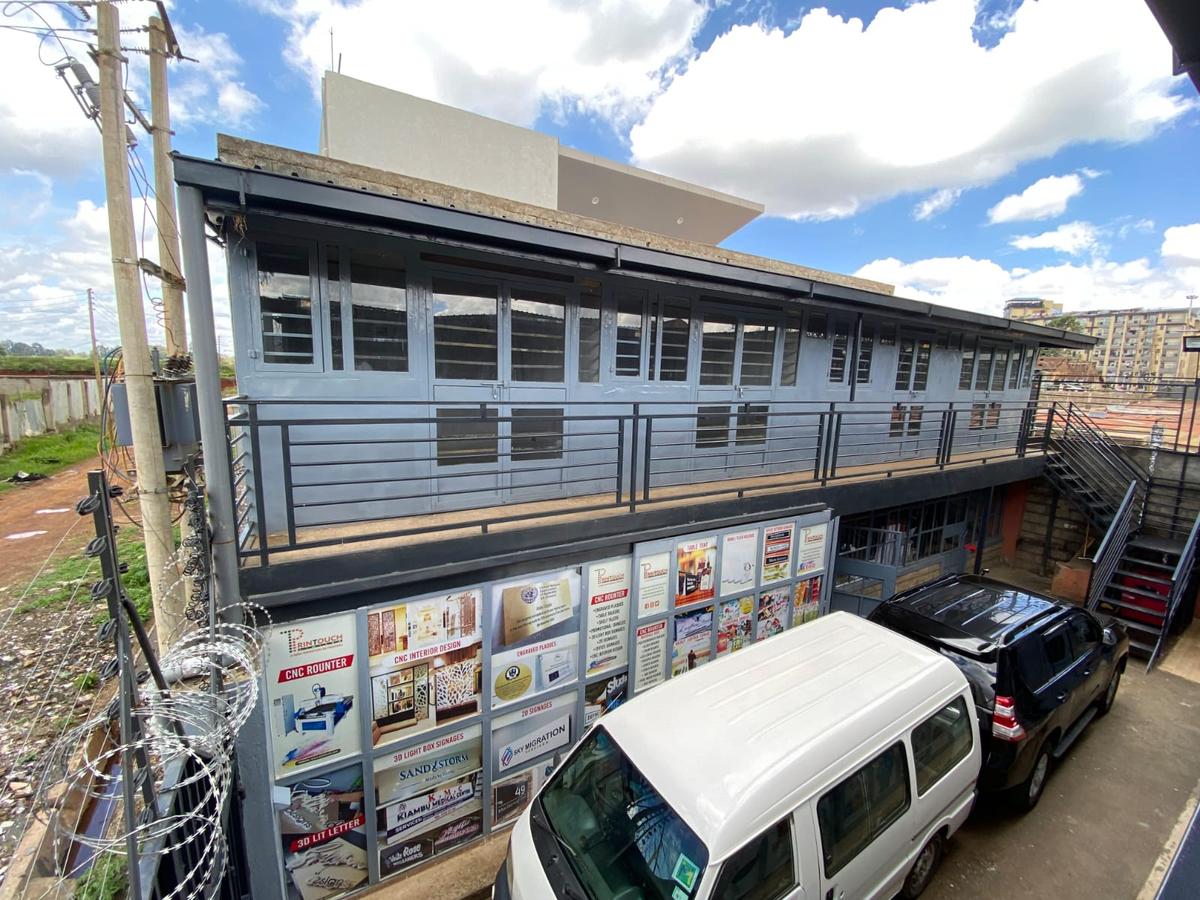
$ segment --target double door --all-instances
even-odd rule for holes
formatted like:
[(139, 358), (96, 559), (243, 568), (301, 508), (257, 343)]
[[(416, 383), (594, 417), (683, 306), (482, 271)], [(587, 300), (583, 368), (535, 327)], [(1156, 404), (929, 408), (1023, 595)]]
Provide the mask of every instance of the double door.
[(567, 338), (567, 313), (574, 308), (572, 287), (472, 277), (435, 271), (431, 278), (430, 304), (433, 334), (431, 436), (435, 491), (434, 506), (439, 509), (467, 508), (561, 494), (564, 477), (566, 389), (568, 366), (572, 361)]

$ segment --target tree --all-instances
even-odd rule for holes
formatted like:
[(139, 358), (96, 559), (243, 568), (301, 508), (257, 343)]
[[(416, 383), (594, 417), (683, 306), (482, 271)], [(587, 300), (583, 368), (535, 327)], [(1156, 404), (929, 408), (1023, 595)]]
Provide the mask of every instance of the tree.
[[(1084, 326), (1077, 316), (1070, 314), (1062, 314), (1048, 318), (1044, 324), (1048, 327), (1060, 329), (1070, 332), (1084, 333)], [(1042, 355), (1058, 357), (1065, 356), (1079, 356), (1081, 351), (1072, 351), (1061, 348), (1047, 348), (1042, 351)]]

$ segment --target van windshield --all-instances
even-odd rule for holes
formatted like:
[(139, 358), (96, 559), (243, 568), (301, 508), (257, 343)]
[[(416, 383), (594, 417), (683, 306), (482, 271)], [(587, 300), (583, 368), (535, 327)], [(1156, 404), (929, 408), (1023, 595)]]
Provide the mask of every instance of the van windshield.
[(539, 800), (546, 821), (567, 853), (563, 854), (590, 900), (614, 897), (651, 900), (695, 896), (709, 854), (693, 831), (675, 813), (602, 727), (597, 727), (584, 741), (547, 785)]

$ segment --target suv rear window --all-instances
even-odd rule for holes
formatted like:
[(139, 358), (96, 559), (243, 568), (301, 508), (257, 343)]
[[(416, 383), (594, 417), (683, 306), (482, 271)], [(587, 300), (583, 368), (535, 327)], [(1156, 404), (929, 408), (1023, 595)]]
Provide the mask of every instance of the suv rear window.
[(1046, 630), (1038, 632), (1020, 641), (1017, 645), (1017, 658), (1020, 675), (1026, 687), (1033, 691), (1038, 690), (1072, 665), (1074, 658), (1066, 623), (1060, 622)]

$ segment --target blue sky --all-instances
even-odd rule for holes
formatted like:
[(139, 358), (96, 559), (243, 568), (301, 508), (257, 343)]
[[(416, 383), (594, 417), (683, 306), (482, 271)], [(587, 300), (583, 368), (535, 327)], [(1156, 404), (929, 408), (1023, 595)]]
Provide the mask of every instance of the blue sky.
[[(999, 312), (1004, 298), (1034, 294), (1059, 298), (1069, 308), (1184, 305), (1186, 294), (1200, 292), (1200, 211), (1196, 206), (1195, 160), (1200, 159), (1200, 100), (1187, 78), (1170, 76), (1170, 50), (1142, 0), (849, 0), (803, 5), (703, 0), (174, 0), (170, 10), (185, 52), (202, 62), (171, 64), (177, 150), (211, 158), (218, 130), (303, 150), (316, 149), (319, 73), (329, 64), (329, 29), (344, 73), (554, 134), (566, 144), (762, 201), (769, 213), (726, 241), (728, 247), (894, 283), (899, 293), (986, 312)], [(102, 340), (115, 343), (97, 134), (49, 66), (39, 62), (38, 38), (0, 29), (0, 76), (24, 87), (0, 105), (0, 335), (55, 345), (83, 346), (82, 290), (93, 285), (100, 294)], [(145, 56), (130, 52), (129, 84), (145, 100)], [(153, 7), (145, 2), (121, 4), (123, 26), (144, 24)], [(40, 52), (53, 64), (63, 48), (49, 41)], [(55, 24), (87, 28), (46, 6)], [(129, 34), (130, 47), (145, 46), (145, 35)], [(84, 45), (68, 42), (65, 51), (83, 56)]]

